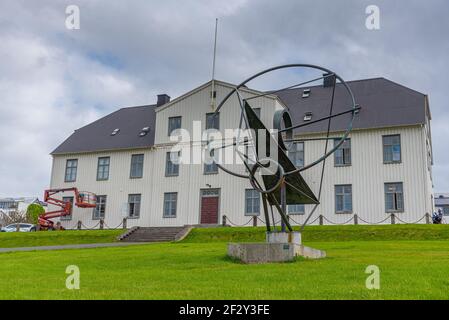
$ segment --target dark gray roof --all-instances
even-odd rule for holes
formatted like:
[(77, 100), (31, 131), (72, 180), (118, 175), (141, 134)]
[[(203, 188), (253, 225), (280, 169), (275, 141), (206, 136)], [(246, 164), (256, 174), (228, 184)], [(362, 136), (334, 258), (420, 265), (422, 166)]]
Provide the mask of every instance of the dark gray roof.
[[(77, 130), (51, 153), (54, 154), (61, 154), (119, 149), (127, 149), (145, 147), (150, 147), (154, 144), (155, 122), (155, 105), (123, 108)], [(421, 124), (426, 122), (425, 95), (413, 90), (383, 78), (376, 78), (347, 82), (355, 97), (356, 101), (362, 108), (354, 122), (354, 129), (362, 129)], [(275, 93), (289, 109), (294, 124), (304, 123), (304, 113), (309, 111), (313, 113), (312, 121), (328, 115), (332, 87), (312, 86), (310, 96), (302, 99), (303, 88), (291, 89)], [(337, 84), (336, 89), (333, 113), (349, 109), (350, 103), (345, 90), (341, 84)], [(331, 119), (331, 131), (339, 131), (344, 130), (348, 127), (349, 114)], [(298, 129), (297, 132), (309, 133), (327, 131), (327, 120)], [(139, 137), (142, 127), (150, 127), (149, 133), (143, 137)], [(117, 128), (121, 129), (117, 135), (111, 136), (112, 131)]]
[[(83, 127), (77, 130), (52, 152), (52, 154), (60, 154), (97, 151), (103, 150), (122, 149), (149, 147), (154, 144), (155, 124), (155, 105), (123, 108)], [(150, 127), (150, 131), (144, 136), (140, 138), (139, 134), (144, 127)], [(110, 134), (117, 128), (121, 130), (114, 136)]]
[[(413, 90), (383, 78), (367, 79), (346, 82), (354, 94), (356, 102), (362, 108), (354, 120), (353, 129), (361, 129), (388, 127), (420, 124), (424, 124), (426, 120), (426, 95)], [(280, 99), (289, 109), (294, 124), (304, 123), (304, 112), (313, 112), (312, 120), (328, 116), (332, 92), (332, 87), (312, 86), (309, 98), (302, 98), (303, 88), (290, 89), (276, 93)], [(346, 90), (342, 84), (336, 84), (333, 114), (350, 109), (351, 102)], [(332, 118), (331, 125), (331, 131), (341, 131), (346, 129), (350, 118), (350, 114)], [(328, 120), (297, 129), (298, 133), (326, 132)]]

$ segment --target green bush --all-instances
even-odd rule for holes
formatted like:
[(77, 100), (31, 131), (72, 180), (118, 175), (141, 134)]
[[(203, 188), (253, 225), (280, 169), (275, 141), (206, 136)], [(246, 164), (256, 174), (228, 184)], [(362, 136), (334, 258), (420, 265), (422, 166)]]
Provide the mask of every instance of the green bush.
[(32, 204), (28, 206), (26, 213), (27, 220), (31, 223), (36, 224), (38, 223), (38, 219), (39, 215), (44, 213), (45, 211), (43, 207), (41, 205), (37, 204)]

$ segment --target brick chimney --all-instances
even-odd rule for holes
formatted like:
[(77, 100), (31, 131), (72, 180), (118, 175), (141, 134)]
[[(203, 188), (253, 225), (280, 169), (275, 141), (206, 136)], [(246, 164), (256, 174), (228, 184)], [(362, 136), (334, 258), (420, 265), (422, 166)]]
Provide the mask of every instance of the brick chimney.
[(334, 84), (336, 79), (334, 74), (334, 76), (329, 76), (328, 77), (329, 73), (325, 73), (324, 75), (323, 73), (323, 87), (332, 87)]
[(170, 96), (169, 96), (166, 94), (160, 94), (158, 95), (157, 96), (157, 107), (161, 106), (169, 102), (170, 102)]

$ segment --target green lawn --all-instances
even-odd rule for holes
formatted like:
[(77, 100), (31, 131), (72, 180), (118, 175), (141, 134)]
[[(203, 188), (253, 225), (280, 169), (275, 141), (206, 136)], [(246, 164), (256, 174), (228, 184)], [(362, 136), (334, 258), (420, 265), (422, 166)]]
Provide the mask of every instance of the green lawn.
[(101, 243), (115, 242), (117, 237), (125, 231), (121, 230), (103, 230), (85, 231), (79, 230), (53, 231), (31, 232), (14, 232), (10, 233), (0, 232), (0, 248), (30, 247), (35, 246), (61, 245), (70, 244)]
[[(248, 265), (233, 262), (225, 255), (227, 241), (254, 241), (263, 239), (263, 228), (230, 228), (196, 229), (181, 243), (148, 244), (140, 246), (39, 252), (0, 253), (0, 299), (253, 299), (449, 299), (449, 226), (398, 226), (380, 226), (308, 227), (303, 236), (305, 244), (327, 251), (328, 258), (320, 260), (299, 260), (291, 263)], [(81, 273), (81, 290), (69, 290), (65, 288), (65, 270), (68, 265), (78, 265)], [(368, 290), (365, 286), (365, 268), (372, 264), (377, 265), (381, 272), (380, 290)], [(409, 235), (414, 241), (404, 240)]]

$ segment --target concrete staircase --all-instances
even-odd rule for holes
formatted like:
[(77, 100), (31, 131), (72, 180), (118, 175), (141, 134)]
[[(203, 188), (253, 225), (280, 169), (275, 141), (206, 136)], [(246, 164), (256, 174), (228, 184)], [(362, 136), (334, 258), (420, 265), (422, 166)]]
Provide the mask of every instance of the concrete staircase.
[(126, 233), (119, 237), (119, 240), (125, 242), (169, 242), (182, 240), (190, 231), (193, 228), (190, 226), (186, 226), (182, 227), (136, 227), (130, 230)]

